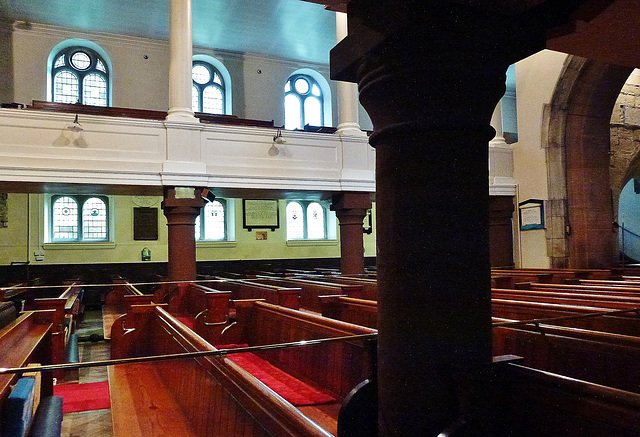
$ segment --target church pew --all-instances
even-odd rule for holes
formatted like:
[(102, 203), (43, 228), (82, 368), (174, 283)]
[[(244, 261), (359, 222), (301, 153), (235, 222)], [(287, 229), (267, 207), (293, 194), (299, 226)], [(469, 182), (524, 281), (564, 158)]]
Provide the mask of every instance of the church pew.
[[(50, 344), (55, 313), (52, 309), (43, 311), (28, 311), (23, 313), (14, 321), (0, 330), (0, 368), (12, 368), (23, 367), (30, 363), (38, 363), (43, 365), (52, 364), (54, 360), (53, 351)], [(20, 375), (0, 375), (0, 412), (3, 411), (5, 401), (13, 385), (18, 379)], [(49, 372), (42, 375), (41, 396), (53, 396), (53, 377)]]
[(317, 280), (292, 278), (272, 278), (260, 277), (249, 281), (256, 283), (287, 287), (298, 287), (301, 289), (300, 300), (300, 308), (317, 313), (321, 312), (319, 296), (336, 294), (345, 295), (356, 298), (361, 298), (363, 295), (364, 285), (348, 284), (330, 283)]
[(619, 389), (640, 393), (640, 373), (636, 370), (640, 358), (640, 337), (627, 336), (581, 329), (543, 324), (535, 325), (508, 325), (514, 321), (503, 319), (493, 319), (493, 356), (511, 354), (523, 357), (523, 365)]
[(267, 302), (288, 308), (299, 309), (301, 304), (300, 300), (301, 288), (296, 286), (283, 286), (257, 282), (247, 279), (217, 279), (213, 278), (207, 279), (203, 279), (198, 283), (210, 288), (221, 291), (231, 291), (230, 299), (233, 301), (247, 299), (263, 299)]
[(493, 427), (486, 432), (477, 435), (532, 437), (544, 436), (555, 437), (573, 436), (578, 437), (598, 437), (605, 436), (628, 437), (640, 435), (640, 395), (571, 378), (535, 369), (515, 363), (507, 363), (495, 373), (495, 377), (486, 379), (484, 385), (478, 389), (482, 397), (476, 405), (477, 415), (482, 418), (483, 423), (492, 423)]
[[(233, 343), (254, 346), (351, 335), (376, 333), (376, 330), (327, 318), (314, 314), (282, 307), (255, 300), (235, 301), (237, 324), (229, 329), (219, 341), (223, 344)], [(367, 350), (360, 343), (336, 343), (321, 347), (303, 348), (300, 352), (279, 350), (263, 351), (257, 353), (275, 366), (300, 379), (308, 381), (342, 399), (358, 384), (368, 377), (371, 369)]]
[(147, 304), (151, 302), (154, 297), (153, 295), (145, 295), (139, 290), (125, 279), (119, 277), (113, 279), (114, 285), (111, 291), (106, 294), (102, 308), (104, 339), (110, 339), (111, 328), (116, 319), (128, 312), (131, 305), (142, 304)]
[(175, 317), (205, 339), (214, 338), (228, 325), (229, 319), (231, 291), (223, 291), (217, 290), (194, 283), (189, 282), (177, 284), (175, 292), (171, 294), (171, 298), (168, 302), (167, 310)]
[(350, 298), (346, 296), (338, 295), (319, 296), (321, 304), (321, 312), (322, 316), (342, 321), (375, 329), (377, 329), (377, 301)]
[(594, 317), (583, 317), (586, 315), (605, 312), (609, 310), (602, 308), (576, 305), (558, 304), (500, 299), (492, 299), (492, 317), (516, 320), (527, 320), (557, 318), (559, 320), (545, 321), (545, 323), (557, 325), (632, 336), (640, 336), (640, 318), (634, 313), (613, 314)]
[(533, 268), (519, 268), (517, 269), (491, 269), (492, 275), (495, 274), (516, 275), (520, 274), (524, 275), (529, 274), (548, 274), (553, 275), (555, 281), (561, 282), (566, 279), (605, 279), (620, 278), (620, 271), (617, 269), (555, 269)]
[(612, 295), (605, 292), (595, 293), (578, 293), (555, 291), (542, 291), (530, 290), (508, 289), (492, 289), (491, 294), (492, 298), (536, 302), (540, 302), (599, 307), (614, 309), (627, 309), (640, 308), (640, 297), (620, 295), (618, 294)]
[[(377, 281), (374, 279), (351, 276), (333, 275), (331, 276), (318, 276), (309, 279), (335, 284), (352, 285), (359, 285), (363, 287), (361, 292), (357, 293), (352, 292), (350, 297), (358, 298), (366, 300), (377, 300)], [(304, 277), (300, 277), (300, 279), (305, 279)], [(358, 296), (353, 295), (358, 293)]]
[[(301, 412), (231, 360), (223, 357), (209, 357), (150, 362), (140, 365), (117, 365), (109, 367), (109, 378), (114, 436), (132, 437), (164, 434), (185, 436), (198, 435), (226, 437), (235, 435), (265, 437), (269, 435), (324, 437), (331, 436)], [(113, 337), (112, 358), (120, 358), (132, 356), (161, 355), (187, 352), (217, 350), (158, 305), (132, 306), (131, 323), (123, 336)]]

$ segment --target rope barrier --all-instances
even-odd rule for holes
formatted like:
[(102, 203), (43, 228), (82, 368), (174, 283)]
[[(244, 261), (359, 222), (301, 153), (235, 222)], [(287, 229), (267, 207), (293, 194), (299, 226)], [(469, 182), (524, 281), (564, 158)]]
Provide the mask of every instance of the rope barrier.
[(335, 342), (358, 340), (368, 340), (377, 338), (377, 333), (361, 334), (337, 337), (282, 343), (267, 345), (252, 346), (224, 349), (203, 351), (187, 352), (183, 353), (129, 358), (104, 360), (79, 363), (48, 365), (36, 367), (0, 368), (0, 375), (17, 374), (36, 371), (38, 372), (58, 370), (67, 370), (92, 367), (99, 367), (113, 365), (166, 360), (171, 359), (196, 358), (214, 356), (219, 356), (223, 357), (229, 354), (248, 352), (309, 346)]

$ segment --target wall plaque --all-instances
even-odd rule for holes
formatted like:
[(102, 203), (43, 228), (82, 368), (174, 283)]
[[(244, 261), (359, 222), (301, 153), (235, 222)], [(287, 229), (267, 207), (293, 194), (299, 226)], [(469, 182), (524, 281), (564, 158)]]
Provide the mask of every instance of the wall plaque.
[(133, 207), (134, 229), (134, 240), (158, 240), (158, 208), (142, 207)]
[(273, 231), (277, 228), (279, 228), (279, 219), (278, 200), (259, 200), (243, 199), (243, 227), (250, 231), (254, 228), (269, 228)]

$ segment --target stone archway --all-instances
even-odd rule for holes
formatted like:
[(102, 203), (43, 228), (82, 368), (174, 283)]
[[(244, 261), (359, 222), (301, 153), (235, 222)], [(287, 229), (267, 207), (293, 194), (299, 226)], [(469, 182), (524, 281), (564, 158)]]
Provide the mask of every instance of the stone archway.
[(612, 266), (617, 260), (617, 234), (615, 226), (610, 173), (610, 125), (613, 108), (623, 86), (631, 72), (632, 68), (610, 65), (569, 55), (566, 61), (551, 102), (545, 109), (543, 128), (543, 146), (546, 150), (549, 197), (547, 207), (547, 247), (553, 268), (602, 268)]

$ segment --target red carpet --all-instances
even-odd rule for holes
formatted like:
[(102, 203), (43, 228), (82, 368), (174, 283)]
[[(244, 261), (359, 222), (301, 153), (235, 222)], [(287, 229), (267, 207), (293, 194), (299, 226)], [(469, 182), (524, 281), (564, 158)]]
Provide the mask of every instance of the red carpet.
[(66, 384), (54, 386), (54, 395), (63, 397), (63, 413), (68, 413), (104, 409), (110, 409), (110, 396), (108, 382), (103, 380), (103, 382), (76, 384)]
[[(335, 398), (323, 391), (313, 387), (301, 381), (272, 365), (267, 361), (250, 352), (245, 353), (229, 354), (227, 357), (246, 370), (293, 405), (297, 406), (314, 405), (335, 402)], [(221, 349), (242, 346), (240, 345), (216, 346)]]

